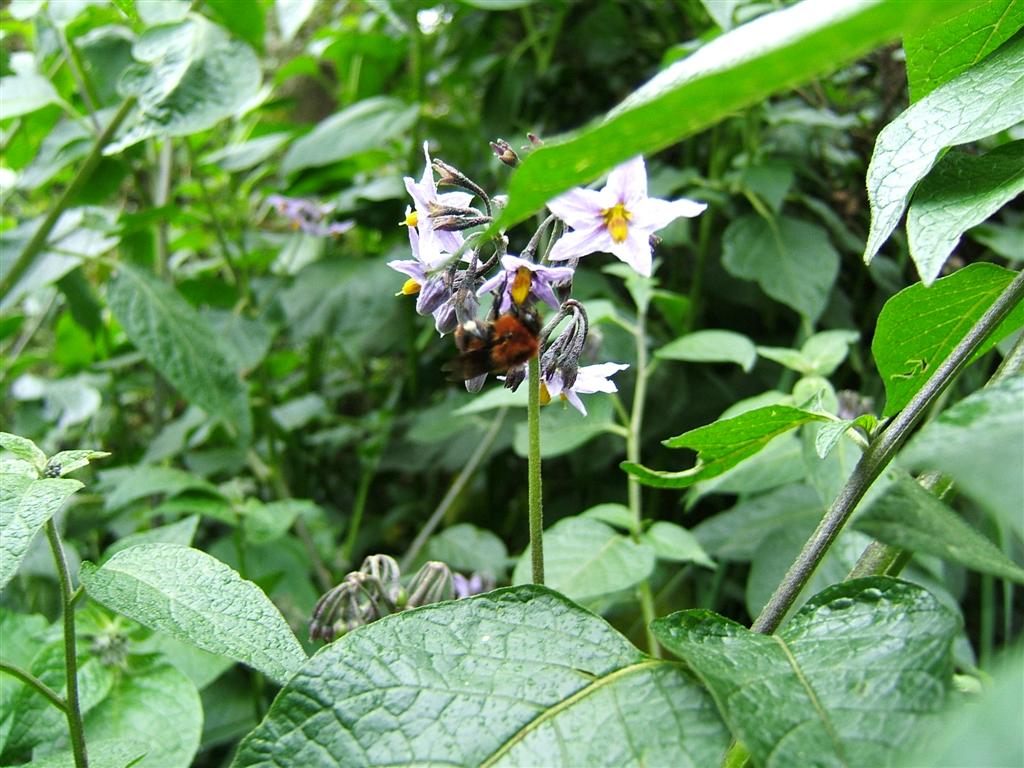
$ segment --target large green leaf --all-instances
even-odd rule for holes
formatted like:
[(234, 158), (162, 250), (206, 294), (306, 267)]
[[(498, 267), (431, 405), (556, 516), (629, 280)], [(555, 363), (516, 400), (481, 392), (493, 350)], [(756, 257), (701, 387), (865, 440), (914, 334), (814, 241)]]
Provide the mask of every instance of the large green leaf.
[(879, 133), (867, 175), (868, 198), (873, 212), (864, 258), (869, 262), (895, 229), (906, 207), (909, 196), (919, 181), (927, 175), (945, 148), (983, 138), (1024, 120), (1024, 99), (1019, 98), (1024, 82), (1024, 37), (1006, 44), (996, 53), (939, 88), (903, 112)]
[(236, 427), (243, 437), (248, 436), (252, 428), (246, 387), (238, 375), (230, 356), (224, 352), (216, 336), (191, 305), (171, 286), (152, 275), (128, 264), (122, 264), (108, 289), (108, 299), (111, 310), (132, 341), (160, 373), (187, 398), (211, 415), (219, 417)]
[(741, 625), (705, 610), (684, 611), (655, 621), (653, 628), (660, 641), (689, 665), (709, 689), (734, 736), (748, 749), (756, 764), (768, 768), (803, 765), (876, 767), (894, 764), (895, 750), (910, 742), (924, 719), (941, 708), (952, 677), (951, 645), (959, 626), (957, 618), (921, 587), (889, 579), (879, 578), (851, 581), (829, 588), (812, 599), (777, 636), (755, 634)]
[(385, 147), (387, 143), (403, 135), (416, 119), (418, 108), (389, 97), (377, 96), (357, 103), (321, 122), (308, 134), (295, 141), (282, 160), (282, 171), (287, 174), (306, 168), (326, 165), (369, 150)]
[(115, 554), (100, 567), (87, 562), (82, 564), (80, 578), (89, 596), (102, 604), (139, 622), (204, 650), (231, 658), (254, 667), (278, 682), (286, 682), (307, 657), (278, 610), (255, 584), (244, 580), (230, 567), (201, 551), (180, 545), (155, 543), (138, 545)]
[(281, 692), (263, 723), (241, 742), (234, 767), (296, 765), (342, 766), (393, 765), (651, 765), (706, 766), (716, 764), (727, 744), (727, 735), (705, 691), (694, 683), (681, 664), (649, 660), (601, 619), (544, 587), (515, 587), (393, 615), (348, 634), (316, 655)]
[(61, 99), (51, 81), (39, 74), (21, 74), (0, 78), (0, 92), (4, 93), (0, 105), (0, 120), (6, 120), (33, 112), (50, 104), (61, 103)]
[(123, 96), (136, 98), (138, 104), (115, 140), (103, 150), (105, 154), (115, 154), (149, 137), (184, 136), (210, 128), (223, 119), (234, 116), (256, 95), (261, 83), (260, 61), (249, 46), (230, 37), (223, 28), (197, 15), (192, 15), (179, 22), (151, 27), (142, 34), (133, 47), (134, 64), (124, 71), (118, 87)]
[(0, 590), (4, 587), (15, 574), (34, 537), (43, 526), (61, 507), (70, 496), (83, 486), (78, 480), (57, 478), (35, 479), (22, 474), (3, 473), (0, 477)]
[[(136, 764), (139, 768), (188, 768), (199, 747), (202, 730), (203, 712), (197, 688), (183, 673), (168, 665), (162, 664), (149, 669), (123, 673), (107, 698), (86, 716), (85, 725), (87, 744), (124, 739), (144, 743), (145, 757)], [(136, 745), (131, 744), (120, 747), (131, 752)]]
[[(930, 288), (919, 283), (902, 290), (887, 301), (880, 313), (872, 343), (872, 352), (886, 391), (886, 401), (883, 416), (891, 416), (903, 409), (971, 328), (1014, 278), (1014, 272), (986, 263), (976, 263), (938, 280)], [(999, 341), (1024, 324), (1024, 304), (1019, 304), (982, 344), (975, 358), (988, 351)]]
[(911, 479), (904, 479), (891, 485), (884, 494), (856, 518), (854, 526), (882, 542), (918, 553), (934, 555), (998, 577), (1024, 583), (1024, 569), (1016, 565), (994, 544), (973, 528), (945, 504)]
[[(544, 553), (545, 583), (572, 599), (580, 601), (595, 598), (632, 587), (648, 576), (655, 565), (655, 551), (649, 544), (639, 544), (600, 521), (592, 518), (570, 517), (561, 520), (544, 533)], [(532, 550), (528, 547), (518, 562), (513, 574), (513, 583), (523, 584), (531, 581), (531, 556)]]
[(593, 181), (605, 170), (637, 154), (652, 153), (712, 125), (740, 109), (763, 101), (768, 95), (832, 71), (881, 44), (903, 35), (932, 28), (963, 9), (975, 7), (975, 2), (914, 3), (849, 0), (822, 2), (809, 0), (735, 28), (660, 73), (597, 124), (532, 152), (511, 177), (508, 203), (497, 226), (508, 227), (529, 217), (555, 196), (573, 186)]
[(839, 255), (831, 244), (827, 232), (819, 226), (784, 216), (769, 221), (755, 215), (745, 215), (732, 222), (723, 235), (723, 264), (730, 273), (740, 278), (756, 281), (768, 295), (794, 309), (813, 323), (825, 308), (839, 268)]
[[(137, 761), (151, 751), (151, 745), (142, 740), (129, 738), (98, 739), (90, 740), (87, 745), (87, 753), (90, 768), (125, 768), (148, 764)], [(71, 768), (74, 764), (74, 755), (70, 749), (33, 759), (32, 764), (33, 768)]]
[(979, 62), (1012, 36), (1024, 23), (1024, 2), (1020, 0), (989, 0), (966, 9), (925, 33), (907, 35), (902, 43), (906, 54), (908, 80), (912, 99), (918, 100)]
[(652, 470), (631, 462), (624, 462), (619, 466), (644, 484), (664, 488), (683, 488), (699, 481), (717, 476), (757, 453), (775, 437), (811, 421), (826, 420), (824, 416), (788, 406), (773, 405), (746, 412), (736, 417), (715, 422), (662, 442), (669, 448), (690, 448), (698, 452), (696, 465), (690, 469), (674, 472)]
[(924, 285), (930, 285), (938, 275), (944, 263), (956, 247), (965, 231), (985, 220), (1024, 190), (1024, 139), (1000, 147), (981, 157), (955, 151), (947, 154), (920, 185), (908, 210), (907, 223), (908, 245)]
[(757, 359), (757, 352), (753, 343), (747, 336), (727, 330), (703, 330), (683, 336), (665, 345), (656, 351), (656, 358), (696, 362), (733, 362), (749, 372)]
[(8, 432), (0, 432), (0, 448), (25, 461), (32, 465), (38, 474), (45, 470), (47, 462), (46, 455), (29, 439)]
[(1024, 376), (1018, 375), (970, 395), (921, 429), (901, 453), (901, 462), (910, 467), (938, 470), (954, 479), (957, 488), (981, 506), (1000, 516), (1004, 522), (1024, 536), (1024, 476), (1020, 471), (1024, 463)]

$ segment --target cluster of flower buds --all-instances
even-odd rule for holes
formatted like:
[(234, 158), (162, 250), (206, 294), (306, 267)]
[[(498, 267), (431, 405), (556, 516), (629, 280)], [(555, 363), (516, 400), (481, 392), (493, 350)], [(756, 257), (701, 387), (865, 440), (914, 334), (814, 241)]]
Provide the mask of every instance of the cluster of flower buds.
[(493, 589), (494, 583), (490, 577), (474, 574), (468, 577), (455, 573), (444, 562), (430, 561), (424, 564), (411, 579), (407, 587), (402, 585), (400, 569), (393, 557), (378, 554), (365, 558), (359, 570), (348, 573), (340, 583), (323, 595), (315, 606), (310, 624), (310, 639), (329, 642), (354, 629), (396, 612), (437, 602), (466, 597)]
[(354, 226), (354, 222), (350, 220), (335, 222), (325, 223), (328, 218), (333, 211), (333, 207), (309, 199), (288, 197), (276, 194), (267, 197), (267, 202), (275, 208), (277, 212), (289, 220), (292, 228), (317, 237), (336, 236), (348, 231)]

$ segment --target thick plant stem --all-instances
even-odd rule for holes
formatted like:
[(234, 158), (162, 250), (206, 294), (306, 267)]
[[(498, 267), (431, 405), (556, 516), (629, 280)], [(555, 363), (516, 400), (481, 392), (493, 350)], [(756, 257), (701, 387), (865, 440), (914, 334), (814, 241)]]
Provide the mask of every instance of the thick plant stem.
[(531, 552), (532, 580), (533, 584), (543, 584), (544, 580), (542, 492), (539, 413), (540, 407), (540, 356), (534, 356), (529, 363), (528, 396), (528, 499), (529, 533)]
[(44, 219), (10, 269), (0, 277), (0, 297), (5, 297), (31, 265), (44, 246), (50, 233), (61, 215), (70, 203), (82, 190), (102, 158), (102, 151), (130, 111), (134, 103), (134, 99), (128, 99), (120, 108), (97, 139), (95, 144), (76, 175)]
[(79, 701), (77, 673), (77, 658), (74, 610), (72, 603), (73, 595), (67, 561), (55, 523), (50, 518), (45, 525), (46, 535), (52, 551), (59, 578), (62, 606), (66, 680), (66, 706), (65, 710), (76, 768), (87, 768), (88, 761), (84, 736), (84, 726)]
[(63, 712), (67, 713), (67, 705), (63, 698), (56, 692), (28, 671), (23, 669), (17, 665), (2, 661), (0, 661), (0, 672), (4, 672), (21, 680), (33, 688), (50, 702), (54, 706)]
[(765, 606), (751, 627), (753, 631), (770, 635), (775, 631), (867, 490), (890, 462), (923, 415), (964, 367), (986, 338), (1024, 297), (1024, 271), (1021, 271), (958, 344), (909, 403), (870, 445), (861, 458), (847, 482)]
[[(641, 459), (640, 453), (641, 435), (646, 394), (647, 371), (646, 320), (646, 306), (638, 306), (635, 334), (636, 346), (636, 380), (629, 422), (627, 426), (627, 460), (638, 465)], [(645, 631), (648, 654), (660, 659), (660, 647), (650, 626), (656, 617), (653, 597), (648, 580), (646, 578), (638, 585), (637, 590)], [(633, 539), (639, 542), (639, 535), (642, 529), (642, 508), (641, 485), (631, 474), (628, 478), (628, 500), (633, 519)]]
[(439, 523), (488, 453), (499, 433), (508, 410), (506, 406), (498, 410), (490, 426), (478, 444), (470, 458), (460, 471), (439, 504), (412, 543), (400, 562), (400, 569), (403, 573), (410, 568), (420, 551)]

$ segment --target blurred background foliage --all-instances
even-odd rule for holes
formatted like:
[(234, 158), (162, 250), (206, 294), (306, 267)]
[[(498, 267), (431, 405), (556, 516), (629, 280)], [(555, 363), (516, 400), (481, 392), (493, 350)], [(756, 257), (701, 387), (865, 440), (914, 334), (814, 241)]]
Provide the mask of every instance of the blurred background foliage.
[[(112, 543), (127, 536), (186, 537), (262, 585), (301, 634), (317, 595), (370, 552), (404, 553), (497, 418), (504, 419), (486, 458), (446, 511), (443, 533), (425, 551), (465, 572), (491, 570), (503, 584), (527, 541), (523, 407), (499, 412), (500, 397), (472, 396), (444, 379), (440, 367), (454, 350), (398, 291), (403, 280), (384, 263), (408, 256), (403, 177), (422, 175), (422, 143), (495, 194), (503, 191), (509, 172), (487, 148), (499, 136), (519, 148), (599, 118), (659, 70), (731, 27), (782, 5), (776, 2), (448, 0), (237, 0), (108, 2), (15, 0), (2, 11), (0, 71), (9, 89), (35, 76), (49, 80), (2, 120), (3, 259), (7, 268), (75, 174), (126, 92), (156, 100), (155, 127), (129, 117), (138, 140), (123, 136), (69, 203), (38, 262), (3, 300), (0, 333), (4, 429), (35, 439), (48, 454), (69, 446), (110, 450), (62, 520), (76, 557), (99, 561)], [(677, 467), (687, 462), (659, 441), (712, 421), (749, 397), (765, 403), (789, 393), (807, 372), (778, 363), (779, 354), (735, 352), (736, 362), (684, 363), (668, 344), (689, 332), (716, 328), (742, 334), (759, 347), (796, 349), (816, 331), (842, 330), (833, 365), (811, 371), (846, 413), (880, 412), (884, 394), (866, 346), (884, 300), (917, 279), (900, 233), (868, 269), (860, 260), (869, 218), (863, 183), (875, 136), (908, 102), (902, 50), (892, 45), (805, 87), (777, 96), (647, 160), (653, 197), (691, 197), (710, 203), (704, 217), (665, 229), (648, 334), (658, 359), (649, 384), (642, 457), (649, 467)], [(858, 457), (856, 446), (844, 443), (823, 463), (805, 438), (789, 435), (734, 471), (679, 494), (645, 489), (645, 518), (674, 521), (692, 530), (718, 569), (661, 560), (653, 576), (659, 615), (696, 604), (746, 622), (758, 610)], [(613, 397), (596, 396), (586, 419), (558, 402), (544, 411), (546, 525), (600, 504), (625, 501), (624, 451)], [(173, 386), (165, 376), (168, 351), (122, 307), (146, 290), (167, 300), (198, 349), (224, 359), (237, 394), (211, 383)], [(622, 326), (635, 311), (624, 284), (598, 269), (614, 260), (595, 256), (578, 271), (575, 290), (594, 320), (592, 361), (636, 362), (633, 340)], [(201, 26), (202, 54), (183, 67), (171, 88), (140, 61), (155, 32), (183, 22)], [(1010, 208), (966, 238), (953, 264), (1020, 258), (1020, 210)], [(749, 261), (767, 219), (782, 223), (789, 249), (810, 254), (806, 269), (774, 289)], [(327, 208), (326, 221), (355, 220), (355, 229), (333, 238), (297, 231), (266, 199), (273, 194), (314, 198)], [(27, 559), (4, 606), (51, 613), (51, 568), (41, 551)], [(995, 618), (972, 597), (965, 604), (969, 635), (985, 653), (1015, 630), (1012, 592)], [(924, 558), (916, 574), (954, 605), (966, 594), (964, 570)], [(823, 584), (843, 577), (868, 537), (851, 530), (825, 563)], [(637, 610), (627, 591), (591, 603), (639, 638)], [(236, 724), (207, 722), (206, 747), (229, 741), (252, 724), (247, 710)], [(994, 355), (962, 376), (963, 392), (978, 388), (999, 360)], [(629, 407), (632, 371), (618, 376), (620, 402)], [(525, 224), (509, 233), (514, 253), (533, 231)], [(960, 661), (974, 660), (963, 642)]]

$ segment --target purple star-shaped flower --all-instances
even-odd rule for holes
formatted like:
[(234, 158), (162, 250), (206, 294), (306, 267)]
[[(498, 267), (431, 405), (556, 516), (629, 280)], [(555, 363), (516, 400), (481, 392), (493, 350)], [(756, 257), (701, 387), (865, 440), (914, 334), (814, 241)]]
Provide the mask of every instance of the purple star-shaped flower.
[[(414, 200), (415, 210), (407, 209), (405, 223), (410, 229), (410, 240), (415, 227), (420, 239), (420, 248), (440, 252), (455, 253), (464, 241), (461, 233), (442, 230), (435, 230), (431, 222), (431, 206), (443, 206), (464, 208), (470, 205), (473, 196), (466, 192), (450, 192), (442, 194), (438, 193), (433, 171), (428, 142), (424, 142), (423, 147), (426, 165), (422, 178), (418, 183), (412, 177), (403, 177), (407, 191)], [(438, 246), (434, 246), (430, 240), (437, 240)]]
[(353, 227), (355, 222), (350, 220), (338, 222), (333, 222), (326, 226), (322, 222), (333, 210), (332, 206), (324, 205), (313, 200), (287, 197), (279, 194), (273, 194), (267, 197), (267, 202), (275, 207), (277, 211), (291, 221), (293, 229), (300, 229), (308, 234), (318, 237), (333, 236), (340, 235)]
[(697, 216), (707, 208), (706, 204), (684, 199), (669, 201), (648, 197), (645, 163), (642, 156), (638, 156), (612, 169), (602, 190), (576, 188), (548, 202), (549, 209), (573, 229), (556, 242), (549, 256), (554, 261), (575, 258), (599, 251), (609, 252), (628, 264), (642, 276), (650, 276), (653, 256), (649, 238), (653, 232), (664, 227), (677, 218)]
[(585, 416), (587, 411), (579, 395), (599, 392), (612, 393), (617, 392), (617, 386), (609, 379), (613, 374), (630, 367), (626, 364), (609, 363), (604, 363), (580, 367), (577, 372), (576, 380), (570, 388), (564, 388), (561, 370), (555, 369), (542, 383), (551, 399), (558, 397), (565, 399)]
[(558, 309), (559, 303), (552, 287), (572, 277), (573, 269), (569, 267), (546, 267), (507, 253), (501, 260), (503, 269), (483, 283), (476, 293), (479, 297), (496, 289), (502, 288), (499, 309), (501, 313), (508, 312), (513, 303), (520, 306), (529, 299), (544, 302), (554, 309)]

